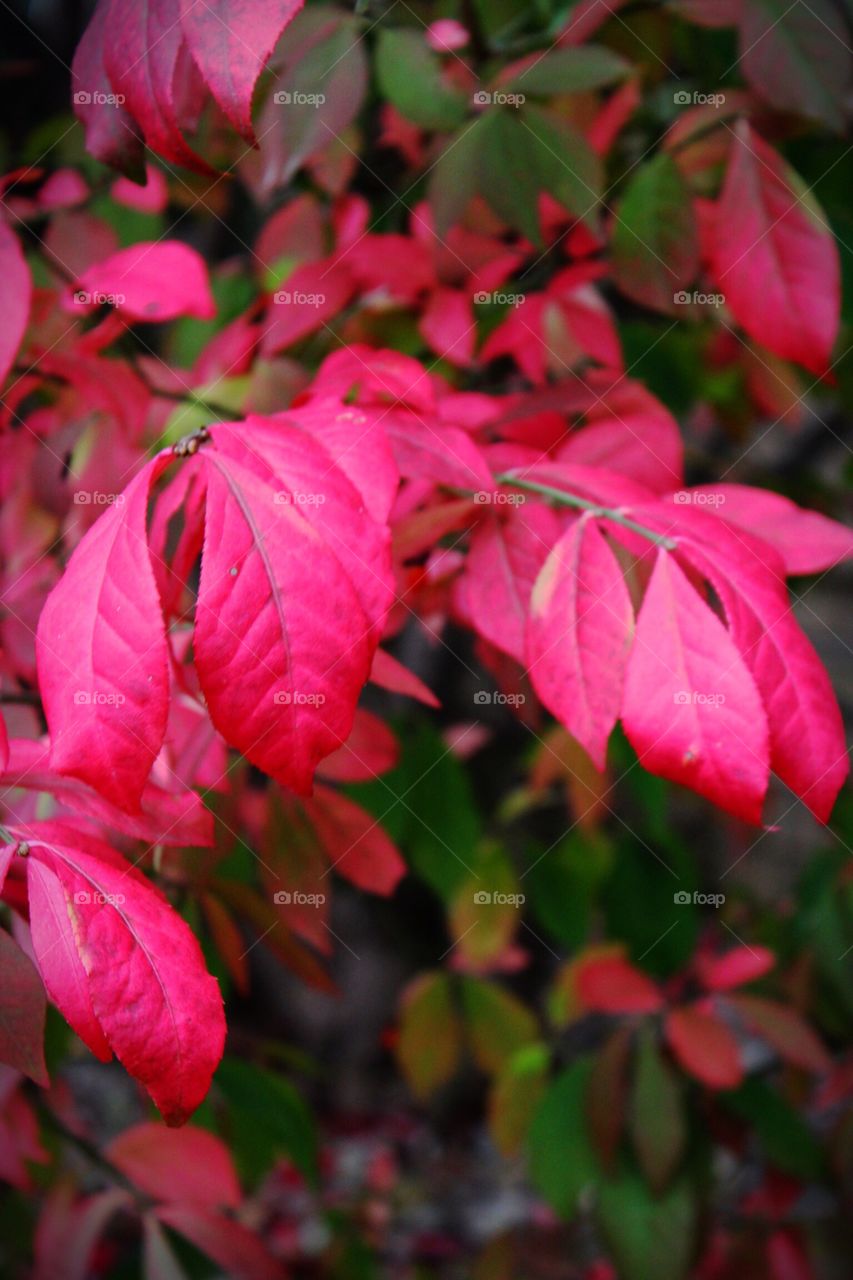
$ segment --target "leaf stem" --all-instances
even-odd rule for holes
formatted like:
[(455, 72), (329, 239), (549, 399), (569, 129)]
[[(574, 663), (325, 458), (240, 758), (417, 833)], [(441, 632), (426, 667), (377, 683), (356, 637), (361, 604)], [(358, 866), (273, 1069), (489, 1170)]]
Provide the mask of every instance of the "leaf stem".
[(556, 503), (588, 512), (600, 518), (609, 520), (645, 538), (654, 544), (669, 550), (675, 549), (676, 545), (675, 541), (640, 524), (616, 509), (604, 507), (578, 495), (507, 472), (495, 478), (497, 484), (510, 486), (535, 493)]

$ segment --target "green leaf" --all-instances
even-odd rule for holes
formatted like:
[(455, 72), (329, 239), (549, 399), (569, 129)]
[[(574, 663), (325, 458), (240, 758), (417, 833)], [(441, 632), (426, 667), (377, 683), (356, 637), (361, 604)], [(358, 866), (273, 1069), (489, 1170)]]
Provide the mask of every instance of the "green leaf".
[(602, 172), (600, 160), (584, 138), (560, 117), (534, 106), (525, 106), (518, 115), (527, 136), (527, 164), (539, 175), (535, 185), (547, 191), (561, 204), (591, 227), (595, 227), (602, 188)]
[(470, 202), (478, 192), (480, 159), (485, 142), (488, 116), (484, 115), (465, 125), (449, 139), (429, 177), (428, 194), (437, 234), (442, 237), (460, 220)]
[(480, 969), (508, 946), (519, 926), (521, 909), (524, 901), (513, 866), (500, 846), (490, 844), (477, 858), (472, 874), (462, 881), (449, 906), (449, 924), (459, 952)]
[(635, 1171), (625, 1171), (618, 1180), (606, 1180), (601, 1184), (597, 1213), (600, 1226), (615, 1261), (620, 1280), (682, 1280), (687, 1274), (690, 1264), (697, 1213), (696, 1197), (692, 1184), (685, 1179), (673, 1183), (663, 1196), (657, 1199)]
[(450, 1079), (456, 1070), (460, 1059), (462, 1036), (458, 1009), (454, 997), (451, 978), (440, 972), (420, 976), (406, 989), (401, 1012), (397, 1056), (409, 1086), (417, 1098), (425, 1098)]
[(602, 46), (586, 45), (579, 48), (569, 47), (553, 49), (538, 59), (509, 82), (508, 89), (534, 95), (548, 95), (593, 90), (610, 85), (624, 78), (630, 72), (630, 66), (623, 58)]
[(586, 1059), (575, 1062), (554, 1080), (538, 1106), (528, 1136), (530, 1176), (535, 1186), (561, 1216), (571, 1218), (576, 1211), (579, 1198), (586, 1187), (601, 1182), (601, 1169), (589, 1138), (586, 1115), (586, 1098), (592, 1063)]
[[(694, 861), (686, 851), (673, 843), (664, 846), (626, 837), (618, 846), (612, 872), (603, 894), (607, 923), (607, 936), (626, 941), (633, 960), (642, 959), (642, 967), (655, 976), (664, 977), (682, 968), (693, 953), (698, 929), (697, 907), (692, 903), (692, 893), (697, 886)], [(675, 901), (675, 893), (687, 891), (691, 901), (683, 905)]]
[(683, 1155), (686, 1139), (686, 1128), (682, 1088), (678, 1078), (665, 1059), (650, 1028), (645, 1028), (639, 1040), (634, 1081), (630, 1107), (630, 1126), (633, 1143), (641, 1168), (653, 1191), (660, 1193), (672, 1177)]
[(675, 296), (694, 280), (699, 266), (699, 244), (698, 231), (689, 192), (672, 158), (661, 151), (657, 156), (637, 170), (617, 207), (611, 246), (615, 282), (625, 295), (643, 305), (669, 314), (676, 311)]
[(823, 1170), (823, 1155), (819, 1144), (797, 1112), (775, 1091), (763, 1081), (755, 1078), (748, 1080), (736, 1090), (720, 1093), (723, 1103), (755, 1129), (768, 1160), (781, 1170), (807, 1181), (814, 1181), (820, 1178)]
[(469, 1047), (477, 1065), (488, 1074), (495, 1074), (514, 1053), (537, 1039), (538, 1031), (536, 1020), (528, 1008), (516, 997), (497, 985), (467, 977), (462, 979), (462, 1002)]
[(480, 183), (481, 193), (498, 216), (536, 245), (541, 244), (538, 208), (538, 201), (541, 185), (529, 130), (524, 126), (515, 110), (497, 107), (484, 116), (481, 130)]
[(230, 1122), (230, 1140), (237, 1162), (248, 1181), (253, 1182), (268, 1170), (277, 1156), (286, 1155), (310, 1181), (317, 1182), (318, 1143), (313, 1117), (298, 1091), (284, 1078), (249, 1062), (233, 1058), (225, 1058), (217, 1071), (216, 1082), (226, 1101)]
[(587, 937), (595, 893), (611, 865), (611, 848), (601, 836), (572, 834), (543, 856), (537, 852), (535, 862), (524, 877), (523, 885), (537, 919), (552, 937), (566, 948), (576, 949), (583, 945)]
[(376, 72), (381, 92), (405, 118), (425, 129), (450, 130), (456, 128), (465, 118), (468, 106), (465, 96), (445, 83), (441, 73), (441, 63), (426, 43), (423, 30), (382, 28), (379, 33), (376, 55)]
[(772, 105), (785, 112), (797, 112), (809, 118), (819, 120), (832, 130), (842, 131), (845, 123), (844, 104), (851, 82), (851, 62), (847, 29), (831, 0), (809, 0), (809, 4), (792, 4), (787, 0), (749, 0), (744, 5), (740, 23), (741, 65), (747, 81)]
[(489, 1103), (489, 1127), (492, 1138), (499, 1151), (506, 1156), (514, 1155), (523, 1144), (537, 1107), (546, 1087), (550, 1052), (546, 1044), (538, 1042), (520, 1049), (506, 1061), (496, 1076)]

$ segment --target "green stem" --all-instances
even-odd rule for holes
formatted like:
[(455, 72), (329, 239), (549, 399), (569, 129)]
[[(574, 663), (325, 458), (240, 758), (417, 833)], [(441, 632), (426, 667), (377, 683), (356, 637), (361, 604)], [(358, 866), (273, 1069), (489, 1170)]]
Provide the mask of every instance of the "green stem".
[(672, 551), (677, 545), (673, 540), (638, 523), (618, 510), (602, 506), (579, 496), (560, 489), (515, 475), (510, 472), (496, 477), (496, 483), (510, 486), (535, 493), (556, 503), (585, 511), (603, 519), (607, 519), (645, 538), (654, 544)]

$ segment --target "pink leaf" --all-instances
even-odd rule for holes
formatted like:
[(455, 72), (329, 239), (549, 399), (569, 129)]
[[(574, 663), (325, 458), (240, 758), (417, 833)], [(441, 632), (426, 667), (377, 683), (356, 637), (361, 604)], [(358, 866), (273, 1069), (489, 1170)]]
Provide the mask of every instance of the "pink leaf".
[(713, 251), (714, 273), (729, 309), (748, 335), (780, 357), (799, 362), (818, 376), (826, 372), (838, 331), (840, 311), (840, 272), (838, 248), (815, 199), (775, 150), (742, 122), (737, 127), (724, 186), (717, 205)]
[(161, 455), (143, 468), (120, 497), (89, 530), (76, 549), (63, 576), (46, 601), (39, 620), (37, 650), (40, 686), (51, 736), (51, 767), (91, 785), (117, 807), (138, 813), (143, 789), (165, 735), (169, 689), (167, 645), (158, 594), (148, 550), (146, 528), (147, 502), (152, 485), (170, 458)]
[(381, 635), (394, 592), (390, 550), (390, 531), (367, 514), (359, 494), (319, 441), (290, 422), (249, 416), (244, 425), (219, 424), (210, 430), (217, 448), (276, 488), (276, 501), (295, 510), (320, 534), (349, 577), (377, 641)]
[(31, 276), (18, 239), (6, 223), (0, 218), (0, 280), (2, 284), (2, 318), (0, 322), (0, 385), (4, 382), (16, 356), (28, 322), (32, 290)]
[(193, 933), (153, 885), (109, 848), (90, 838), (79, 837), (72, 846), (58, 826), (45, 823), (43, 837), (37, 825), (28, 832), (31, 927), (36, 958), (50, 996), (80, 1036), (99, 1057), (107, 1060), (111, 1049), (128, 1071), (146, 1087), (168, 1125), (181, 1125), (203, 1100), (223, 1050), (225, 1025), (218, 983), (206, 973), (201, 952)]
[(307, 262), (297, 266), (273, 295), (261, 339), (261, 352), (267, 357), (290, 347), (316, 331), (325, 327), (343, 311), (353, 294), (353, 285), (349, 272), (334, 259), (324, 259), (317, 262)]
[(200, 5), (197, 0), (181, 0), (181, 22), (190, 51), (205, 81), (219, 105), (240, 134), (250, 142), (255, 142), (251, 119), (252, 94), (256, 83), (282, 31), (302, 7), (304, 0), (235, 0), (207, 0)]
[(287, 412), (287, 417), (318, 439), (359, 492), (369, 514), (382, 524), (387, 521), (399, 484), (400, 477), (383, 422), (384, 412), (343, 403), (339, 400), (322, 396)]
[(727, 1026), (714, 1015), (691, 1007), (683, 1007), (671, 1011), (666, 1018), (664, 1028), (666, 1037), (676, 1057), (684, 1069), (703, 1083), (714, 1089), (729, 1089), (737, 1087), (744, 1077), (737, 1041)]
[(267, 1251), (256, 1233), (234, 1220), (193, 1206), (170, 1205), (157, 1208), (156, 1216), (162, 1223), (178, 1232), (221, 1267), (224, 1273), (236, 1280), (285, 1280), (285, 1269)]
[(47, 1086), (49, 1082), (43, 1052), (45, 1005), (44, 987), (38, 973), (27, 956), (6, 931), (0, 929), (0, 968), (3, 974), (3, 980), (0, 986), (0, 1060), (28, 1076), (40, 1085)]
[(612, 1014), (656, 1012), (662, 1005), (662, 997), (656, 985), (643, 973), (621, 957), (606, 956), (582, 962), (576, 973), (576, 987), (580, 1000), (589, 1009)]
[(93, 1264), (97, 1247), (111, 1219), (120, 1212), (132, 1212), (134, 1202), (126, 1190), (115, 1188), (99, 1192), (72, 1203), (73, 1191), (69, 1182), (59, 1182), (48, 1196), (39, 1220), (34, 1241), (35, 1265), (31, 1280), (88, 1280), (93, 1274)]
[(728, 534), (724, 522), (682, 508), (676, 523), (689, 533), (683, 543), (683, 553), (709, 578), (722, 601), (734, 641), (744, 657), (762, 696), (770, 731), (771, 768), (822, 822), (827, 820), (848, 769), (844, 724), (827, 674), (790, 609), (780, 561), (776, 561), (771, 548), (747, 534)]
[(213, 1209), (221, 1206), (238, 1208), (242, 1197), (231, 1155), (220, 1139), (206, 1130), (191, 1126), (179, 1130), (166, 1128), (156, 1123), (141, 1123), (123, 1132), (107, 1146), (105, 1154), (138, 1188), (155, 1199)]
[(188, 315), (210, 320), (216, 314), (216, 307), (211, 293), (204, 261), (196, 251), (179, 241), (137, 242), (88, 268), (79, 278), (72, 306), (90, 308), (106, 300), (131, 321), (160, 322)]
[(394, 768), (399, 761), (399, 744), (393, 731), (378, 717), (362, 707), (357, 707), (352, 730), (346, 741), (334, 752), (323, 760), (318, 768), (318, 775), (324, 779), (344, 783), (372, 781)]
[(786, 575), (820, 573), (853, 556), (853, 530), (815, 511), (804, 510), (788, 499), (774, 492), (744, 485), (710, 484), (680, 492), (692, 495), (708, 495), (710, 509), (730, 523), (744, 529), (773, 546), (783, 560)]
[(519, 504), (494, 513), (487, 507), (471, 539), (463, 577), (460, 582), (461, 600), (466, 617), (474, 628), (489, 642), (521, 663), (525, 661), (525, 635), (531, 596), (535, 582), (561, 530), (561, 523), (555, 512), (543, 503), (527, 501), (519, 493)]
[(385, 419), (386, 429), (399, 470), (404, 476), (416, 479), (424, 479), (451, 487), (487, 493), (494, 491), (494, 482), (480, 449), (466, 432), (458, 428), (437, 422), (428, 422), (414, 413), (390, 410)]
[(565, 533), (549, 556), (533, 590), (527, 636), (529, 672), (535, 688), (544, 703), (581, 744), (599, 769), (604, 769), (608, 739), (619, 715), (625, 670), (634, 628), (633, 608), (623, 574), (607, 542), (594, 521), (584, 516)]
[(756, 685), (728, 630), (699, 595), (668, 552), (660, 550), (638, 618), (635, 641), (627, 666), (622, 714), (624, 729), (645, 768), (689, 787), (745, 821), (759, 822), (769, 777), (767, 720)]
[(352, 726), (357, 697), (368, 677), (372, 653), (367, 620), (345, 569), (321, 536), (291, 503), (276, 503), (276, 492), (267, 481), (212, 447), (204, 451), (208, 477), (205, 537), (194, 639), (196, 665), (211, 717), (223, 737), (257, 766), (300, 793), (309, 793), (316, 764), (346, 740)]
[(733, 948), (724, 954), (716, 956), (701, 956), (697, 964), (697, 969), (700, 980), (707, 989), (714, 992), (727, 991), (745, 984), (753, 982), (773, 969), (776, 962), (775, 954), (768, 949), (760, 946), (753, 947), (744, 945)]

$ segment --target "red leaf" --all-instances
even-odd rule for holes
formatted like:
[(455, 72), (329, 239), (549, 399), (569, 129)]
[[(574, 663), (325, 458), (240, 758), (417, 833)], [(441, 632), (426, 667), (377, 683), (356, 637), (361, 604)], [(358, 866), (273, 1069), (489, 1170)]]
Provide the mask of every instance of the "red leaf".
[(581, 744), (599, 769), (604, 769), (608, 739), (619, 715), (626, 664), (632, 639), (634, 622), (633, 609), (621, 569), (595, 521), (584, 516), (565, 533), (549, 556), (533, 590), (528, 631), (529, 672), (535, 688), (545, 705)]
[(252, 94), (256, 83), (282, 31), (302, 7), (304, 0), (226, 0), (181, 0), (181, 22), (190, 51), (206, 83), (225, 114), (240, 134), (250, 142), (255, 142), (251, 119)]
[(370, 677), (372, 683), (390, 692), (412, 698), (428, 706), (435, 708), (440, 707), (440, 702), (428, 687), (419, 678), (384, 649), (378, 648), (375, 653)]
[(627, 666), (622, 714), (625, 731), (646, 769), (687, 786), (745, 821), (759, 822), (769, 778), (767, 719), (755, 683), (728, 630), (702, 599), (668, 552), (660, 550), (638, 618), (635, 641)]
[(724, 186), (717, 205), (713, 249), (714, 275), (736, 320), (751, 337), (777, 355), (798, 362), (819, 376), (826, 372), (838, 331), (840, 311), (840, 267), (836, 242), (814, 198), (776, 152), (742, 122), (737, 127)]
[(278, 503), (272, 485), (214, 448), (203, 451), (208, 473), (205, 537), (194, 639), (196, 666), (212, 720), (227, 741), (261, 769), (299, 793), (309, 793), (316, 764), (344, 742), (351, 731), (358, 694), (368, 678), (372, 653), (368, 624), (355, 591), (340, 561), (308, 521), (290, 503)]
[(323, 779), (344, 783), (373, 781), (395, 767), (399, 758), (399, 744), (393, 731), (379, 718), (364, 708), (357, 707), (352, 731), (345, 742), (318, 766), (318, 773)]
[(527, 503), (517, 494), (521, 504), (506, 509), (499, 514), (486, 514), (477, 527), (471, 539), (463, 577), (459, 585), (462, 607), (471, 624), (486, 640), (521, 663), (525, 662), (525, 632), (533, 587), (551, 548), (559, 537), (562, 524), (553, 510), (538, 502)]
[(112, 1049), (128, 1071), (146, 1087), (168, 1125), (181, 1125), (203, 1100), (223, 1050), (225, 1025), (218, 984), (206, 973), (201, 952), (193, 933), (150, 882), (105, 845), (88, 837), (76, 836), (54, 824), (42, 824), (23, 834), (30, 844), (28, 864), (31, 926), (35, 956), (51, 999), (97, 1056), (107, 1060)]
[(324, 786), (317, 786), (314, 798), (304, 802), (305, 811), (313, 823), (329, 857), (333, 870), (367, 892), (388, 896), (393, 893), (406, 868), (401, 855), (379, 822), (352, 800)]
[(339, 400), (322, 396), (287, 412), (287, 417), (317, 438), (358, 491), (369, 514), (382, 524), (387, 521), (399, 484), (400, 477), (383, 422), (384, 411), (344, 404)]
[(291, 346), (325, 326), (342, 312), (351, 298), (354, 288), (348, 269), (331, 258), (315, 262), (307, 262), (297, 266), (273, 295), (261, 339), (261, 353), (270, 356)]
[(776, 1049), (782, 1058), (806, 1071), (822, 1074), (830, 1070), (833, 1061), (821, 1040), (795, 1009), (766, 998), (747, 995), (729, 996), (729, 1002), (741, 1016), (746, 1024)]
[(86, 127), (86, 149), (97, 159), (130, 174), (138, 175), (143, 167), (143, 145), (136, 122), (116, 98), (104, 65), (104, 50), (109, 7), (108, 0), (102, 0), (97, 6), (75, 52), (72, 65), (73, 100), (75, 113)]
[(464, 291), (448, 287), (439, 287), (432, 294), (419, 323), (419, 332), (432, 350), (438, 355), (456, 365), (467, 367), (473, 358), (477, 329), (469, 297)]
[(123, 1132), (106, 1147), (105, 1154), (110, 1161), (135, 1183), (138, 1188), (155, 1199), (212, 1209), (220, 1206), (237, 1208), (243, 1198), (229, 1150), (218, 1137), (206, 1130), (191, 1126), (176, 1131), (155, 1123), (141, 1123)]
[(168, 161), (207, 173), (213, 172), (187, 145), (181, 132), (174, 92), (185, 85), (185, 77), (178, 78), (179, 58), (184, 47), (184, 38), (174, 0), (100, 0), (99, 10), (104, 9), (104, 34), (103, 61), (114, 93), (123, 95), (125, 109), (139, 123), (148, 146)]
[(414, 413), (390, 410), (385, 419), (385, 426), (400, 473), (407, 477), (427, 480), (450, 487), (489, 493), (494, 490), (494, 482), (481, 451), (468, 434), (462, 429), (435, 421), (428, 422)]
[(16, 356), (28, 322), (32, 290), (32, 284), (30, 272), (17, 237), (5, 222), (0, 219), (0, 280), (2, 284), (2, 319), (0, 323), (0, 385), (4, 382)]
[(4, 930), (0, 930), (0, 968), (4, 974), (0, 991), (0, 1060), (28, 1076), (40, 1085), (47, 1086), (49, 1082), (43, 1052), (45, 1001), (44, 987), (38, 973), (25, 953)]
[(257, 1235), (235, 1220), (190, 1206), (170, 1205), (157, 1208), (156, 1215), (158, 1219), (181, 1234), (222, 1268), (225, 1274), (238, 1280), (285, 1280), (284, 1268), (267, 1252)]
[(745, 945), (733, 948), (723, 955), (713, 956), (700, 956), (697, 962), (697, 971), (699, 979), (708, 990), (716, 992), (727, 991), (757, 980), (773, 969), (776, 962), (775, 954), (768, 949), (760, 946), (751, 947)]
[(701, 1082), (714, 1089), (736, 1088), (744, 1076), (737, 1041), (728, 1027), (711, 1013), (702, 1012), (694, 1007), (681, 1007), (670, 1012), (665, 1021), (665, 1033), (669, 1044), (682, 1067)]
[(133, 1201), (126, 1190), (114, 1188), (91, 1195), (72, 1203), (73, 1192), (69, 1182), (64, 1181), (57, 1184), (46, 1200), (37, 1226), (34, 1243), (35, 1265), (31, 1280), (88, 1280), (92, 1276), (95, 1251), (112, 1217), (120, 1212), (133, 1212)]
[(143, 789), (166, 732), (169, 683), (167, 646), (158, 593), (147, 545), (146, 516), (150, 487), (168, 463), (169, 457), (161, 455), (143, 468), (120, 497), (89, 530), (76, 549), (63, 576), (46, 601), (39, 620), (37, 649), (40, 686), (51, 737), (51, 767), (91, 785), (119, 808), (138, 813)]
[(580, 962), (576, 972), (576, 988), (581, 1001), (589, 1009), (613, 1014), (634, 1013), (652, 1013), (661, 1008), (663, 1002), (660, 992), (652, 980), (625, 960), (617, 956), (605, 956)]
[(79, 278), (72, 306), (90, 308), (105, 299), (110, 301), (122, 315), (133, 321), (160, 322), (187, 315), (208, 319), (215, 317), (216, 309), (209, 285), (204, 261), (196, 251), (179, 241), (137, 242), (88, 268)]

